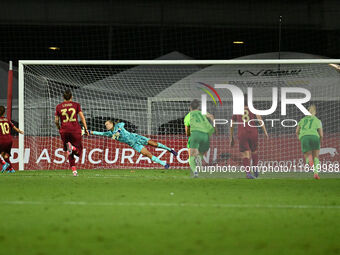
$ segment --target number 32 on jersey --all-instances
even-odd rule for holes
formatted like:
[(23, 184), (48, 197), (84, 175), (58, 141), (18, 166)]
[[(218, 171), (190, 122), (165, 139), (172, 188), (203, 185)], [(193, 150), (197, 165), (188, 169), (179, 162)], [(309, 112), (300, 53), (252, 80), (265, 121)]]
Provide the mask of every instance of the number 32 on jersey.
[(74, 118), (76, 111), (74, 108), (69, 108), (67, 109), (61, 109), (61, 112), (62, 116), (65, 116), (65, 119), (63, 120), (64, 124), (66, 122), (74, 122), (77, 120)]

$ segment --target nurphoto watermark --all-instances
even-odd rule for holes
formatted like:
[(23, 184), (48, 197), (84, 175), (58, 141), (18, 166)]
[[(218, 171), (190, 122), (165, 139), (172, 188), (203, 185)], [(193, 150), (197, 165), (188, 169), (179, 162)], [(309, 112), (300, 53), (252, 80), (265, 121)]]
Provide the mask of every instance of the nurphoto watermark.
[(308, 173), (309, 172), (314, 172), (314, 171), (326, 173), (340, 173), (339, 163), (333, 163), (331, 164), (319, 164), (314, 167), (307, 164), (303, 165), (271, 165), (249, 166), (221, 165), (196, 166), (196, 172), (201, 173), (206, 173), (210, 174), (219, 173), (237, 173), (256, 172), (264, 174), (267, 173), (287, 173), (304, 172)]

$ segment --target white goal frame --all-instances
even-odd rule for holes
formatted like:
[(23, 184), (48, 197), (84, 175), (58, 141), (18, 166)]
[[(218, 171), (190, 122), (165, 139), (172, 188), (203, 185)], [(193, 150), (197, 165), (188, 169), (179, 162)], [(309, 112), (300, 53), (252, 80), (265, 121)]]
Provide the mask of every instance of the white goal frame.
[[(18, 97), (19, 111), (19, 128), (24, 130), (25, 119), (24, 118), (24, 91), (25, 87), (24, 80), (24, 66), (29, 65), (129, 65), (133, 66), (142, 65), (246, 65), (269, 64), (275, 64), (279, 65), (290, 64), (340, 64), (340, 59), (288, 59), (282, 60), (266, 59), (262, 60), (258, 59), (259, 60), (20, 60), (18, 64), (18, 79), (19, 93)], [(19, 170), (24, 170), (24, 135), (19, 135)], [(151, 99), (148, 102), (148, 111), (151, 111), (151, 102), (155, 100)], [(150, 128), (148, 123), (148, 129)]]

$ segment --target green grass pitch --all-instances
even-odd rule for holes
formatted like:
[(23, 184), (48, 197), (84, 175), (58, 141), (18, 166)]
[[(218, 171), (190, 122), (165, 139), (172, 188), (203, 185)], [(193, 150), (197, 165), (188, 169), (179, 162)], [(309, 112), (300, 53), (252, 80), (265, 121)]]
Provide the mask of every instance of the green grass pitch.
[(340, 254), (340, 179), (258, 179), (254, 180), (240, 179), (191, 179), (188, 170), (95, 170), (79, 171), (80, 176), (76, 178), (71, 176), (71, 171), (27, 171), (0, 175), (0, 254), (63, 254), (156, 254), (288, 254)]

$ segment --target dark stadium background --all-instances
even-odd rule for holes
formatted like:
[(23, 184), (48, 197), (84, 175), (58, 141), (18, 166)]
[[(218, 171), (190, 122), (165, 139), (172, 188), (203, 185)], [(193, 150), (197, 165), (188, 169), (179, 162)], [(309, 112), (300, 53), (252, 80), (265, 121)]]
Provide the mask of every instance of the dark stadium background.
[[(337, 0), (311, 1), (304, 0), (298, 1), (264, 1), (244, 0), (220, 1), (198, 0), (194, 1), (184, 0), (128, 0), (124, 1), (102, 0), (90, 1), (68, 0), (25, 0), (2, 0), (0, 12), (0, 60), (37, 59), (153, 59), (173, 51), (177, 51), (195, 59), (228, 59), (256, 53), (279, 51), (292, 51), (310, 53), (340, 59), (340, 21), (339, 17), (340, 6)], [(61, 50), (49, 50), (50, 46), (58, 46)], [(244, 44), (233, 44), (233, 41), (244, 41)], [(282, 15), (281, 36), (279, 19)]]
[[(16, 68), (18, 60), (52, 59), (57, 60), (110, 60), (155, 59), (175, 51), (188, 58), (197, 59), (230, 59), (258, 53), (287, 51), (307, 53), (332, 58), (340, 58), (340, 5), (336, 0), (313, 1), (302, 0), (298, 1), (270, 1), (238, 0), (227, 1), (191, 0), (129, 0), (123, 1), (105, 0), (87, 1), (71, 0), (25, 0), (2, 0), (0, 11), (0, 61), (7, 62), (12, 59)], [(177, 119), (161, 126), (158, 131), (159, 135), (171, 129), (175, 133), (183, 133), (182, 119)], [(7, 97), (7, 75), (0, 78), (1, 85), (0, 102), (4, 105)], [(14, 105), (13, 122), (17, 121), (16, 101), (18, 88), (14, 87)], [(105, 127), (91, 124), (99, 122), (95, 119), (89, 120), (91, 128), (103, 128)], [(335, 130), (339, 128), (334, 121), (330, 127)], [(244, 44), (235, 44), (234, 41), (242, 41)], [(138, 129), (131, 124), (131, 130)], [(58, 48), (51, 51), (50, 46)], [(326, 107), (321, 107), (320, 112)]]

